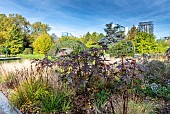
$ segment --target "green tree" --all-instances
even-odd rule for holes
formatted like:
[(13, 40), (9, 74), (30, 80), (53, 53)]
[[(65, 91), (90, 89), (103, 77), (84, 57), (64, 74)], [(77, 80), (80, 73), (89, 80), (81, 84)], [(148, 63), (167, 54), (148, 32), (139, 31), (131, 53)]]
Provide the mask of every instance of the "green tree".
[(121, 40), (121, 41), (117, 43), (114, 45), (110, 45), (109, 48), (109, 52), (110, 56), (121, 57), (122, 55), (129, 56), (133, 56), (134, 54), (134, 46), (132, 41), (128, 40)]
[(96, 32), (93, 32), (91, 35), (88, 31), (84, 36), (80, 38), (80, 41), (86, 45), (88, 47), (96, 47), (97, 46), (98, 48), (98, 41), (105, 36), (101, 33), (100, 34)]
[(0, 14), (0, 45), (1, 47), (5, 46), (5, 43), (8, 38), (8, 33), (11, 29), (12, 25), (11, 27), (12, 24), (9, 23), (9, 21), (8, 17), (4, 14)]
[(62, 36), (62, 37), (58, 39), (59, 44), (60, 43), (64, 42), (68, 40), (77, 40), (77, 38), (76, 37), (68, 36)]
[(165, 39), (159, 39), (157, 40), (156, 41), (158, 46), (157, 47), (157, 52), (160, 53), (165, 53), (165, 52), (168, 48), (168, 44)]
[(153, 53), (157, 51), (157, 44), (155, 39), (156, 39), (154, 35), (152, 34), (150, 34), (142, 32), (138, 32), (137, 36), (132, 40), (134, 44), (135, 48), (135, 53), (143, 54), (144, 53), (149, 53), (147, 54)]
[(88, 32), (80, 38), (80, 41), (85, 44), (90, 40), (91, 40), (91, 34)]
[(46, 24), (40, 22), (36, 22), (32, 24), (28, 23), (30, 22), (26, 20), (26, 18), (19, 14), (9, 14), (8, 16), (4, 14), (0, 14), (0, 47), (6, 46), (6, 41), (8, 40), (9, 36), (9, 31), (13, 30), (12, 25), (15, 25), (16, 26), (18, 31), (20, 31), (20, 34), (21, 32), (24, 39), (23, 41), (24, 41), (23, 45), (24, 49), (27, 48), (32, 48), (32, 44), (35, 40), (40, 34), (45, 32), (46, 34), (50, 29), (50, 27)]
[(69, 48), (73, 49), (73, 53), (77, 53), (87, 50), (87, 49), (86, 45), (81, 42), (82, 41), (74, 40), (69, 40), (65, 41), (61, 43), (58, 44), (58, 47), (61, 48)]
[(99, 40), (99, 44), (105, 47), (105, 46), (109, 46), (110, 45), (118, 42), (123, 39), (124, 39), (125, 35), (124, 34), (124, 29), (123, 31), (124, 27), (118, 24), (117, 25), (113, 27), (113, 23), (112, 22), (108, 24), (106, 24), (106, 28), (103, 30), (106, 32), (106, 36), (104, 37)]
[(5, 46), (5, 41), (8, 39), (9, 35), (8, 37), (8, 33), (12, 28), (13, 27), (10, 25), (15, 25), (20, 32), (22, 32), (24, 39), (24, 48), (28, 48), (31, 44), (30, 40), (31, 40), (30, 34), (32, 29), (31, 30), (31, 26), (30, 24), (22, 15), (18, 14), (10, 14), (7, 16), (4, 14), (0, 14), (0, 38), (1, 46)]
[(133, 26), (128, 32), (127, 40), (128, 38), (128, 40), (132, 40), (136, 37), (138, 32), (137, 28), (133, 25)]
[(32, 28), (31, 35), (32, 36), (34, 40), (41, 34), (44, 33), (48, 33), (46, 32), (50, 31), (51, 28), (46, 24), (44, 24), (40, 22), (36, 22), (32, 24), (31, 25)]
[(170, 48), (170, 38), (168, 38), (167, 43)]
[(13, 25), (11, 30), (9, 31), (8, 36), (9, 36), (7, 40), (6, 41), (6, 46), (10, 51), (11, 54), (17, 54), (22, 53), (22, 52), (24, 48), (23, 45), (24, 47), (24, 39), (23, 34), (16, 25)]
[(13, 25), (16, 25), (19, 30), (23, 33), (24, 41), (24, 48), (29, 48), (31, 44), (30, 39), (31, 41), (31, 37), (30, 34), (32, 29), (31, 28), (31, 23), (30, 25), (29, 21), (26, 20), (26, 18), (19, 14), (9, 14), (8, 18), (9, 20), (9, 24), (11, 25), (15, 24)]
[(42, 54), (47, 54), (48, 50), (54, 45), (54, 43), (50, 35), (46, 33), (41, 33), (43, 34), (40, 34), (33, 44), (34, 50), (36, 52)]

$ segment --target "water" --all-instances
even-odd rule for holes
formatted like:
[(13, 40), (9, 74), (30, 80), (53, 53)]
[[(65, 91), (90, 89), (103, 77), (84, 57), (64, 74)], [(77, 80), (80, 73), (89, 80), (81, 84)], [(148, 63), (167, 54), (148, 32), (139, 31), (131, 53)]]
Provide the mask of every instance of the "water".
[(11, 63), (16, 62), (20, 63), (24, 60), (21, 59), (19, 60), (6, 60), (0, 61), (0, 64), (7, 63)]

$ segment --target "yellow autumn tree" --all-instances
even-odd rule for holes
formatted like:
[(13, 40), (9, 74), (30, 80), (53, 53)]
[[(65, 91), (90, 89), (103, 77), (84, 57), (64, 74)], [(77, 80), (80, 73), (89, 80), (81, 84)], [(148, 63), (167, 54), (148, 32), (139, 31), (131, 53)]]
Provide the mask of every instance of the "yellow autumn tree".
[(48, 50), (54, 45), (54, 43), (50, 35), (46, 33), (41, 33), (43, 34), (40, 34), (33, 44), (34, 50), (36, 52), (40, 54), (47, 54)]

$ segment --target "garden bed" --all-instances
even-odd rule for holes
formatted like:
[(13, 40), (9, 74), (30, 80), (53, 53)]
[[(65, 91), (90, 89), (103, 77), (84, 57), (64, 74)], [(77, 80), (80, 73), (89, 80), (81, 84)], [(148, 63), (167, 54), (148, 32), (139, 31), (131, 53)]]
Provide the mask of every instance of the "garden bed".
[[(71, 114), (81, 113), (85, 114), (90, 113), (97, 113), (130, 114), (146, 114), (159, 112), (162, 113), (161, 110), (168, 111), (164, 108), (168, 108), (170, 99), (169, 95), (170, 88), (168, 80), (170, 66), (168, 61), (164, 62), (156, 60), (148, 61), (141, 61), (137, 62), (135, 59), (131, 58), (130, 59), (123, 57), (109, 62), (105, 58), (101, 50), (96, 49), (92, 49), (78, 55), (66, 56), (53, 61), (46, 58), (42, 60), (27, 61), (25, 66), (16, 68), (15, 66), (13, 70), (10, 64), (9, 66), (10, 70), (4, 70), (8, 67), (2, 63), (0, 72), (2, 76), (1, 83), (1, 89), (14, 105), (24, 113), (73, 113)], [(21, 62), (21, 66), (24, 64)]]

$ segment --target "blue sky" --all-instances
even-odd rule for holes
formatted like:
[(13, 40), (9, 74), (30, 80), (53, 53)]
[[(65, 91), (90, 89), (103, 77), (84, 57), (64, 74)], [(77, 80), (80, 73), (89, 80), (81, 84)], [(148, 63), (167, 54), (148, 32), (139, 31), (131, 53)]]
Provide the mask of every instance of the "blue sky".
[(138, 25), (139, 22), (149, 21), (153, 21), (154, 25), (154, 33), (157, 38), (168, 36), (170, 36), (170, 0), (0, 0), (0, 13), (9, 14), (13, 13), (17, 13), (23, 15), (26, 19), (32, 23), (38, 21), (48, 24), (52, 28), (50, 33), (56, 33), (60, 37), (62, 32), (69, 32), (73, 34), (71, 35), (78, 36), (83, 35), (87, 32), (100, 32), (104, 33), (103, 29), (107, 23), (113, 22), (115, 24), (119, 24), (130, 28), (134, 25)]

